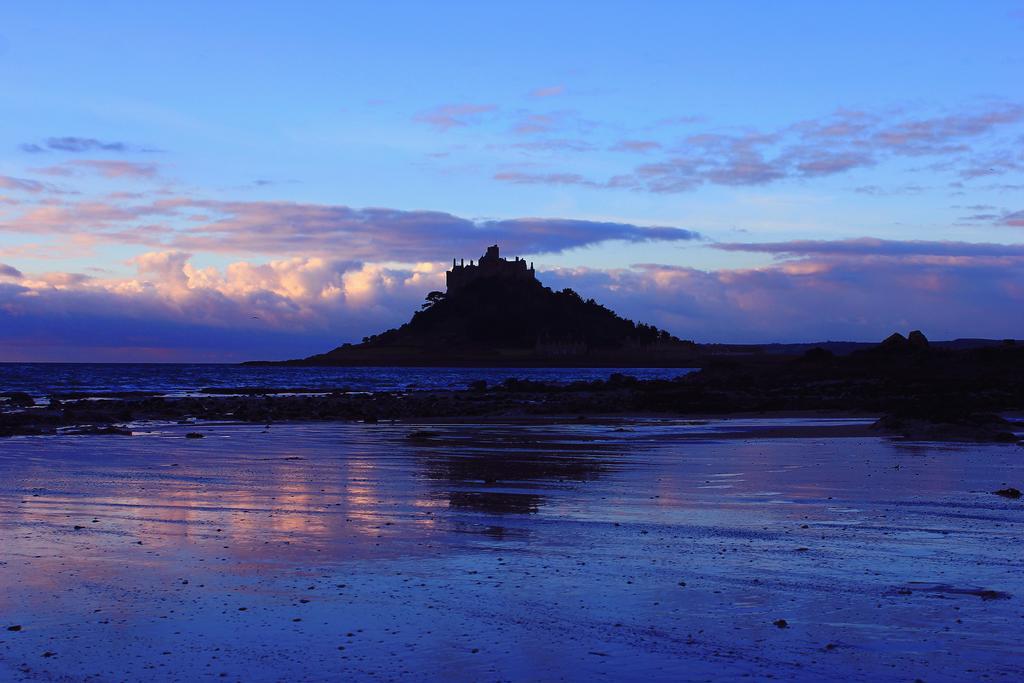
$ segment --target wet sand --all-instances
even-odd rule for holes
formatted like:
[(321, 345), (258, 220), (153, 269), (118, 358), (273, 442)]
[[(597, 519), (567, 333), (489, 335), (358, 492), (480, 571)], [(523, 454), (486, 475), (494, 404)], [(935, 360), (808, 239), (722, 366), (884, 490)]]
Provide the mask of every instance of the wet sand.
[(1010, 444), (927, 444), (884, 439), (864, 430), (870, 420), (794, 420), (625, 420), (557, 424), (351, 424), (161, 426), (134, 436), (13, 436), (0, 445), (0, 680), (87, 681), (132, 680), (665, 680), (1019, 680), (1024, 678), (1024, 502), (993, 495), (993, 490), (1024, 484), (1024, 448)]

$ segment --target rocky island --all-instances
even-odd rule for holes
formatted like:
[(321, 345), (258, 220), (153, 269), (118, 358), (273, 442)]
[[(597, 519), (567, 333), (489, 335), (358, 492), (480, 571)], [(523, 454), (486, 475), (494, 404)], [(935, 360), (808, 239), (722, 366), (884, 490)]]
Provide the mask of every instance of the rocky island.
[(275, 363), (263, 361), (249, 364), (348, 366), (476, 366), (499, 367), (553, 366), (618, 367), (690, 367), (699, 354), (698, 346), (651, 325), (624, 319), (592, 299), (586, 300), (569, 288), (557, 292), (543, 285), (537, 278), (533, 265), (517, 257), (510, 261), (500, 256), (499, 245), (491, 245), (477, 262), (454, 261), (447, 275), (447, 292), (429, 292), (421, 309), (403, 326), (367, 337), (360, 344), (345, 344), (327, 352), (306, 358)]

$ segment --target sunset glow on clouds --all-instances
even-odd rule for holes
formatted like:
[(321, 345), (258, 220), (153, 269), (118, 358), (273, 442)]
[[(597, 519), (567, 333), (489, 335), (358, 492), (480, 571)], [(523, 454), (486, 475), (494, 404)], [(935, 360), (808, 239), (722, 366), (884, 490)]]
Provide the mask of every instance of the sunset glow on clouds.
[[(230, 43), (186, 9), (153, 8), (129, 17), (124, 7), (72, 8), (57, 23), (31, 7), (17, 8), (0, 32), (5, 110), (0, 155), (0, 360), (236, 360), (305, 356), (404, 322), (430, 290), (441, 289), (451, 258), (478, 258), (488, 243), (535, 262), (545, 285), (572, 288), (624, 314), (699, 341), (871, 340), (916, 326), (934, 337), (1024, 337), (1024, 104), (1018, 87), (1024, 26), (1011, 3), (937, 9), (921, 34), (957, 27), (958, 45), (901, 32), (898, 7), (882, 22), (815, 5), (776, 8), (744, 6), (739, 26), (727, 4), (718, 9), (655, 5), (642, 17), (595, 7), (584, 22), (567, 8), (545, 9), (544, 22), (530, 21), (537, 8), (435, 11), (404, 4), (388, 30), (378, 29), (372, 8), (319, 7), (304, 17), (268, 5), (238, 18)], [(901, 47), (899, 59), (865, 47), (854, 35)], [(116, 47), (100, 39), (104, 25), (124, 29)], [(428, 44), (418, 30), (427, 20), (439, 33)], [(704, 34), (716, 27), (732, 36), (727, 45)], [(793, 50), (763, 50), (771, 34)], [(185, 41), (193, 48), (188, 54), (165, 49)], [(831, 34), (838, 21), (852, 30)]]

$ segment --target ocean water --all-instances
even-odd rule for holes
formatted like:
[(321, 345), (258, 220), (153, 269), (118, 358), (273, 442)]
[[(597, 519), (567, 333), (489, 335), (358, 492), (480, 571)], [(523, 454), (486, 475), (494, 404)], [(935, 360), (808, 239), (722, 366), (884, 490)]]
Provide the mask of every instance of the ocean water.
[(145, 391), (170, 396), (188, 395), (207, 389), (261, 388), (317, 390), (386, 391), (417, 389), (460, 389), (475, 381), (482, 380), (494, 385), (510, 378), (564, 383), (605, 379), (616, 372), (644, 379), (670, 379), (694, 371), (680, 368), (419, 368), (397, 367), (258, 367), (227, 364), (158, 364), (0, 363), (0, 393), (16, 391), (26, 392), (37, 397), (70, 393), (91, 395), (118, 392)]

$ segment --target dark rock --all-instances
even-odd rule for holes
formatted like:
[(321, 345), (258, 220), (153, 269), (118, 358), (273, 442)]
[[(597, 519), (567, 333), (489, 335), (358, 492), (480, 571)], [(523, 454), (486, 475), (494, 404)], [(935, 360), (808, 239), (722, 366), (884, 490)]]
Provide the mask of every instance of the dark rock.
[(996, 495), (1012, 499), (1020, 499), (1022, 495), (1021, 491), (1016, 488), (1011, 487), (1004, 489), (999, 490), (992, 492)]
[(788, 624), (787, 620), (783, 619), (777, 619), (772, 624), (781, 629), (788, 628)]
[(8, 627), (7, 626), (7, 630), (11, 632), (19, 632), (24, 628), (20, 625), (13, 625)]
[(833, 352), (821, 347), (815, 347), (805, 352), (800, 359), (802, 362), (813, 363), (823, 363), (835, 360), (835, 355)]
[(965, 441), (999, 443), (1014, 443), (1018, 440), (1012, 431), (1014, 424), (997, 415), (988, 413), (979, 413), (957, 414), (956, 409), (940, 407), (935, 411), (917, 406), (899, 413), (887, 414), (880, 418), (872, 425), (872, 429), (914, 440), (943, 441)]
[(185, 439), (201, 439), (205, 437), (202, 433), (194, 432), (190, 432), (185, 435)]
[(895, 332), (880, 343), (879, 347), (888, 350), (899, 350), (906, 349), (909, 345), (906, 337), (899, 333)]
[(132, 436), (132, 430), (123, 427), (112, 425), (88, 425), (86, 426), (76, 427), (65, 430), (64, 434), (77, 435), (111, 435)]
[(908, 346), (917, 349), (928, 349), (930, 345), (928, 340), (920, 330), (915, 330), (910, 332), (907, 338)]
[(34, 399), (28, 394), (24, 392), (8, 392), (6, 393), (0, 393), (0, 399), (7, 399), (6, 402), (0, 403), (0, 405), (7, 404), (5, 405), (21, 408), (27, 408), (35, 405)]

